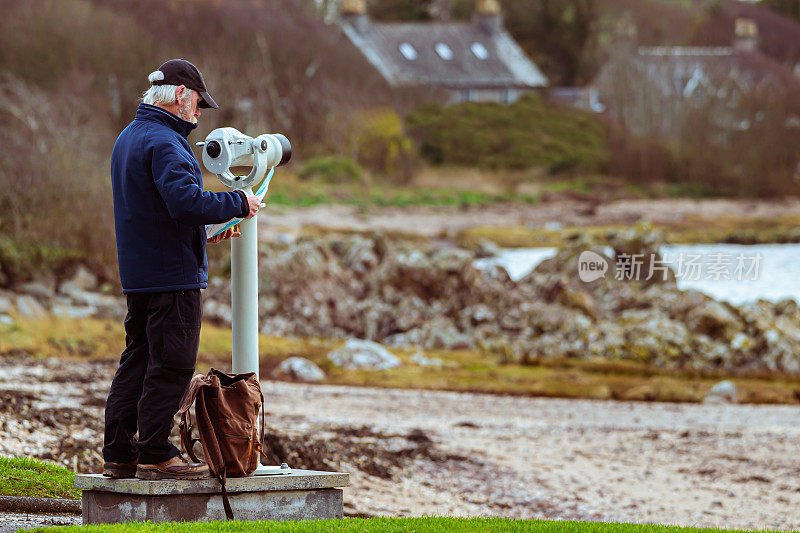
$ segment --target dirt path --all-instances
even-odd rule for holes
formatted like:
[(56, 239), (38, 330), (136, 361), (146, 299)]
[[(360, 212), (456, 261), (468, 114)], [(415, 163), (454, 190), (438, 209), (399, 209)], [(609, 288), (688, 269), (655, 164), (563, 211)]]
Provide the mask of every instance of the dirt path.
[[(481, 515), (663, 523), (738, 528), (800, 528), (800, 408), (791, 406), (751, 406), (667, 404), (524, 398), (475, 394), (263, 382), (269, 422), (295, 450), (306, 445), (305, 458), (322, 455), (352, 474), (353, 486), (345, 491), (345, 513), (358, 516)], [(0, 358), (0, 454), (50, 457), (84, 472), (96, 470), (101, 461), (103, 402), (115, 365), (112, 361), (94, 363), (23, 358)], [(0, 532), (5, 520), (20, 518), (0, 516)], [(379, 474), (389, 464), (390, 475)]]
[(407, 233), (428, 237), (453, 234), (465, 229), (478, 226), (518, 226), (541, 227), (548, 223), (558, 223), (567, 226), (630, 224), (642, 220), (665, 224), (679, 222), (687, 217), (713, 219), (721, 216), (748, 219), (766, 219), (788, 215), (800, 215), (800, 199), (764, 200), (709, 199), (705, 200), (678, 199), (622, 200), (605, 203), (587, 201), (557, 200), (533, 206), (500, 204), (463, 209), (442, 207), (376, 208), (364, 208), (342, 205), (326, 205), (307, 208), (289, 209), (270, 206), (259, 214), (259, 222), (272, 230), (262, 232), (266, 239), (278, 231), (294, 233), (307, 226), (314, 226), (337, 230), (364, 231), (378, 230)]
[(357, 475), (345, 498), (352, 507), (375, 514), (497, 514), (522, 518), (535, 516), (744, 528), (800, 528), (800, 456), (800, 409), (795, 407), (652, 404), (520, 398), (465, 394), (265, 383), (273, 413), (305, 430), (347, 423), (395, 433), (420, 428), (443, 450), (480, 460), (483, 464), (469, 471), (452, 471), (446, 467), (408, 468), (399, 483), (382, 483)]

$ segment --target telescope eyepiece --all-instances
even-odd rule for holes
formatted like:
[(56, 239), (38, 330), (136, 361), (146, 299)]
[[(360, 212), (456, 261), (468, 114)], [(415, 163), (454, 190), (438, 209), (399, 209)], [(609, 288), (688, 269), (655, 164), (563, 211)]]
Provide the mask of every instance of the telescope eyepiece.
[(273, 134), (278, 140), (281, 146), (282, 150), (282, 156), (280, 161), (277, 166), (281, 166), (289, 162), (291, 158), (292, 154), (292, 149), (291, 144), (287, 137), (281, 134)]
[(218, 158), (221, 153), (221, 147), (218, 141), (214, 140), (207, 143), (206, 148), (206, 153), (212, 158)]

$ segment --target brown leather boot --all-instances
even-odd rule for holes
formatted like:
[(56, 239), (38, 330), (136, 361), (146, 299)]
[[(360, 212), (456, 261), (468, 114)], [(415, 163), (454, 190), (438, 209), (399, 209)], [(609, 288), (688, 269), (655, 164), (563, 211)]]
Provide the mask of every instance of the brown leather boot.
[(113, 478), (131, 478), (135, 476), (138, 461), (135, 460), (127, 463), (104, 462), (102, 476)]
[(145, 480), (176, 479), (185, 479), (192, 480), (205, 478), (209, 476), (209, 471), (208, 466), (204, 463), (198, 463), (190, 462), (182, 456), (178, 455), (164, 462), (155, 464), (139, 464), (136, 470), (136, 477)]

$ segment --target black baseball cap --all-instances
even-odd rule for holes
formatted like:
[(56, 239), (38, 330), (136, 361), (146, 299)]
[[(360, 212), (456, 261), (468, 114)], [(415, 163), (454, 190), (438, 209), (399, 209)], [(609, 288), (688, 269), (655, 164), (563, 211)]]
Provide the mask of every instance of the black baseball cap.
[(162, 64), (157, 70), (163, 74), (163, 79), (151, 81), (152, 85), (183, 85), (190, 89), (197, 91), (202, 98), (197, 107), (204, 108), (211, 108), (218, 109), (219, 107), (207, 91), (203, 77), (199, 70), (193, 64), (186, 60), (182, 59), (173, 59)]

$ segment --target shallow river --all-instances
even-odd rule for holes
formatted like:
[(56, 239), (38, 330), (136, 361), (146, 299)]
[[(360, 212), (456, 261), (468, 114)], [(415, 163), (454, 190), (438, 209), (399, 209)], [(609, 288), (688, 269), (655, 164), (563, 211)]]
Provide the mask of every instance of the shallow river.
[[(792, 298), (800, 302), (800, 244), (733, 245), (729, 244), (700, 244), (696, 245), (667, 245), (662, 247), (663, 264), (673, 269), (677, 275), (679, 288), (699, 290), (715, 298), (737, 304), (754, 301), (760, 298), (775, 301), (785, 298)], [(502, 265), (513, 279), (518, 280), (532, 271), (540, 262), (555, 255), (556, 248), (535, 248), (505, 249), (498, 257), (479, 260), (475, 264), (480, 267), (496, 264)], [(642, 277), (647, 277), (648, 271), (642, 271)], [(660, 275), (656, 270), (653, 275)]]

